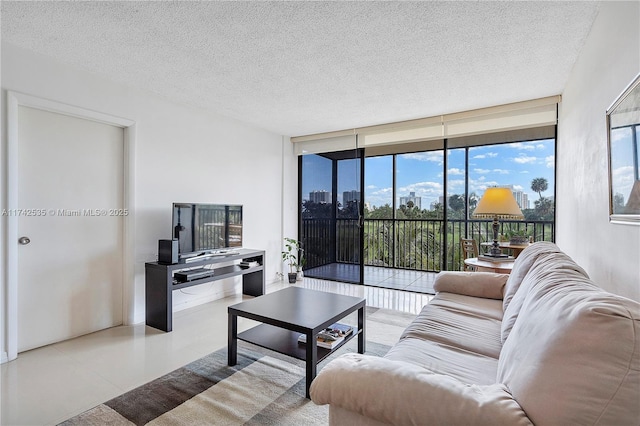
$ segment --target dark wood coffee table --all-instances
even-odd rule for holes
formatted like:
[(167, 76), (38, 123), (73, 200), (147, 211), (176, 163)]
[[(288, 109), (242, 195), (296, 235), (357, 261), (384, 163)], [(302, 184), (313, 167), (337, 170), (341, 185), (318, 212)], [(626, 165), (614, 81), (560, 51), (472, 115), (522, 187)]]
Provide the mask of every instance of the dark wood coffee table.
[[(306, 361), (306, 397), (309, 398), (309, 388), (316, 375), (317, 364), (348, 341), (358, 336), (358, 353), (365, 353), (365, 299), (296, 287), (291, 287), (268, 294), (228, 307), (228, 366), (237, 365), (237, 340), (242, 340), (302, 360)], [(317, 334), (322, 330), (358, 310), (358, 328), (339, 345), (332, 349), (317, 347)], [(237, 332), (237, 317), (243, 317), (264, 323), (238, 334)], [(306, 334), (307, 344), (299, 344), (298, 339), (301, 334)]]

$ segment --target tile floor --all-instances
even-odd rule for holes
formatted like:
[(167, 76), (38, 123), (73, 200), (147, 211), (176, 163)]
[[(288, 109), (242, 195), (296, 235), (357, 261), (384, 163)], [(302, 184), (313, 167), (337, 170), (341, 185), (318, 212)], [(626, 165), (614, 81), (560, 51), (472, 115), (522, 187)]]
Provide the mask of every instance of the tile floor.
[[(426, 272), (411, 270), (395, 269), (379, 267), (364, 266), (364, 284), (366, 285), (414, 292), (434, 294), (435, 293), (432, 286), (436, 275), (435, 273)], [(334, 263), (311, 269), (305, 272), (309, 276), (324, 277), (331, 276), (338, 280), (355, 282), (359, 281), (359, 266), (355, 265), (340, 263)]]
[[(19, 354), (18, 359), (1, 365), (1, 405), (0, 424), (5, 426), (14, 425), (52, 425), (56, 424), (223, 347), (227, 344), (227, 306), (242, 301), (243, 295), (236, 295), (174, 313), (173, 333), (165, 333), (141, 324), (116, 327)], [(368, 306), (399, 310), (417, 314), (430, 299), (430, 295), (390, 289), (356, 285), (306, 278), (298, 286), (367, 298)], [(244, 330), (254, 325), (252, 321), (239, 318), (238, 329)], [(290, 284), (275, 283), (268, 286), (267, 292), (277, 291)], [(399, 282), (397, 286), (412, 285), (417, 281), (406, 277), (405, 282)]]

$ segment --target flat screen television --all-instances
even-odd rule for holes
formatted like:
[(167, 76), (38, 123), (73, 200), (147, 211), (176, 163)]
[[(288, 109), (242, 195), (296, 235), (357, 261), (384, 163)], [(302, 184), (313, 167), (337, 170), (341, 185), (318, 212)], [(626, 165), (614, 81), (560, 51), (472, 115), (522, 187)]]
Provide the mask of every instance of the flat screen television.
[(172, 234), (174, 239), (178, 239), (179, 253), (182, 257), (202, 252), (211, 253), (219, 250), (242, 247), (242, 205), (232, 205), (189, 203), (173, 203), (172, 224)]

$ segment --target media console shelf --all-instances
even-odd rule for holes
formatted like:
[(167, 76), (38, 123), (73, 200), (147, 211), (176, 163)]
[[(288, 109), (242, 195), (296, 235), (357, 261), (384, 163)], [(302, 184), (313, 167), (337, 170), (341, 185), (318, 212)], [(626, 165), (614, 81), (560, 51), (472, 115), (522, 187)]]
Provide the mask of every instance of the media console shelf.
[[(172, 330), (172, 291), (236, 276), (242, 275), (242, 282), (243, 294), (253, 296), (260, 296), (265, 294), (265, 278), (264, 274), (265, 260), (265, 254), (264, 250), (238, 249), (233, 254), (217, 255), (187, 262), (182, 261), (176, 264), (164, 264), (156, 262), (145, 263), (145, 293), (146, 325), (168, 332)], [(214, 274), (189, 281), (181, 282), (174, 277), (174, 273), (193, 269), (205, 267), (209, 267)], [(245, 268), (240, 266), (240, 261), (250, 261), (257, 262), (257, 266)], [(216, 267), (215, 264), (232, 263), (234, 264)]]

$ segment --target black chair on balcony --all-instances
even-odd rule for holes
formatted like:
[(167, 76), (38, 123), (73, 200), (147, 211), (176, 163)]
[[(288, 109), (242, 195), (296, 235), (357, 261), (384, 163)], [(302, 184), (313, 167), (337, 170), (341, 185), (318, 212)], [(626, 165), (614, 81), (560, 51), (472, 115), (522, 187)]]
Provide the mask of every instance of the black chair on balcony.
[[(477, 258), (479, 253), (478, 242), (474, 239), (469, 239), (461, 238), (462, 261), (464, 262), (465, 259), (472, 258)], [(468, 266), (463, 263), (463, 267), (462, 271), (471, 271), (469, 272), (475, 271), (475, 267)]]

